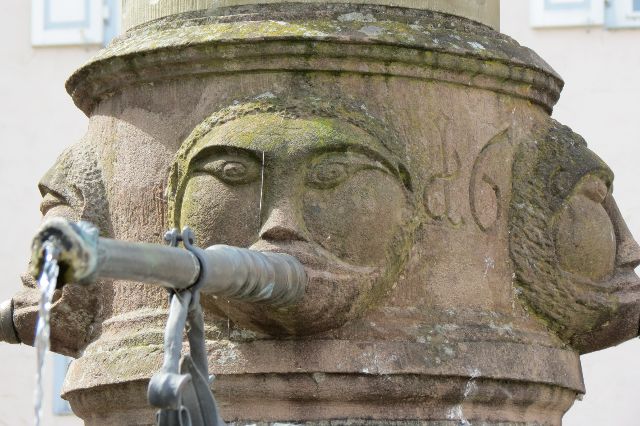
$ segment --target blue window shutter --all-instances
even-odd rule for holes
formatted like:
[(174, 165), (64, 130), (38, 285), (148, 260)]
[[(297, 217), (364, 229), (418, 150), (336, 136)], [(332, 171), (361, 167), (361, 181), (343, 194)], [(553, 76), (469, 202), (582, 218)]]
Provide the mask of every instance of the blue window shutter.
[(104, 28), (104, 9), (103, 0), (32, 0), (32, 17), (31, 21), (32, 39), (32, 44), (36, 46), (59, 45), (73, 45), (102, 44)]

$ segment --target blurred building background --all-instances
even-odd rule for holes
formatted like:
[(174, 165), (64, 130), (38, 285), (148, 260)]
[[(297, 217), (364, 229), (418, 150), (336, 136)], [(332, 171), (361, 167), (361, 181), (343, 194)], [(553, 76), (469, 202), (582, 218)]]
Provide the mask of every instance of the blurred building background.
[[(22, 0), (0, 2), (0, 101), (0, 137), (4, 150), (0, 158), (0, 220), (4, 242), (0, 246), (0, 300), (9, 299), (20, 287), (19, 275), (25, 270), (31, 236), (39, 223), (39, 195), (36, 184), (64, 148), (81, 138), (88, 120), (74, 105), (64, 89), (64, 82), (69, 75), (98, 51), (118, 30), (118, 0)], [(616, 174), (614, 194), (633, 234), (640, 239), (640, 192), (636, 189), (640, 176), (640, 0), (504, 0), (501, 7), (502, 31), (536, 51), (561, 74), (567, 84), (553, 116), (584, 136), (591, 148), (605, 160)], [(566, 426), (615, 425), (640, 425), (640, 366), (640, 343), (637, 339), (612, 349), (583, 356), (583, 367), (587, 390), (583, 401), (578, 401), (565, 417)], [(0, 345), (0, 426), (33, 425), (32, 403), (35, 379), (35, 351), (31, 347)], [(63, 403), (55, 394), (64, 374), (64, 361), (51, 356), (46, 369), (45, 426), (82, 424), (76, 417), (67, 414)]]

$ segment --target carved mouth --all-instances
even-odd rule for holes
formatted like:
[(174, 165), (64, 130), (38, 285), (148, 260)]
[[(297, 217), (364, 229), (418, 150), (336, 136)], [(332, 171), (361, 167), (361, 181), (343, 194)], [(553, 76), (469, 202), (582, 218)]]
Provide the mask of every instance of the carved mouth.
[(326, 274), (337, 275), (361, 275), (363, 274), (370, 275), (376, 272), (379, 268), (373, 267), (352, 265), (339, 259), (319, 245), (302, 241), (275, 241), (259, 240), (250, 247), (250, 249), (265, 252), (283, 253), (293, 256), (302, 263), (310, 277)]
[(640, 277), (635, 273), (634, 269), (630, 268), (625, 268), (617, 272), (606, 284), (612, 291), (617, 293), (638, 292), (640, 291)]
[(573, 281), (597, 291), (609, 293), (629, 293), (636, 292), (640, 293), (640, 278), (635, 272), (633, 268), (624, 267), (616, 270), (610, 278), (599, 281), (588, 280), (575, 274), (564, 272)]

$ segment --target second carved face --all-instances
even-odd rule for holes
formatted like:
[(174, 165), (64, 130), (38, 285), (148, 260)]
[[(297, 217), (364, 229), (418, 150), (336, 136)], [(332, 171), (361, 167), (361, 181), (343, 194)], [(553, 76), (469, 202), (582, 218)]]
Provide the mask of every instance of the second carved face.
[(564, 341), (583, 353), (614, 345), (637, 335), (640, 316), (640, 280), (633, 270), (640, 262), (640, 248), (631, 235), (617, 207), (611, 192), (613, 176), (609, 169), (586, 145), (585, 141), (567, 127), (550, 120), (550, 126), (531, 142), (523, 144), (516, 155), (513, 174), (513, 197), (510, 214), (510, 246), (516, 274), (516, 283), (525, 303)]

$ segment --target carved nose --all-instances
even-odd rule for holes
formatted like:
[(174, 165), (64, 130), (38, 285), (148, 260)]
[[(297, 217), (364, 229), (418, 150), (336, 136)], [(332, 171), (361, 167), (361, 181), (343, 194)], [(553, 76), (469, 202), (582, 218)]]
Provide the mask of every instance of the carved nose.
[(622, 216), (615, 200), (610, 194), (604, 201), (603, 204), (609, 215), (617, 231), (617, 244), (616, 265), (619, 267), (629, 267), (634, 269), (640, 265), (640, 245), (635, 240)]
[(259, 233), (260, 238), (265, 240), (284, 241), (307, 241), (302, 226), (299, 224), (292, 207), (288, 203), (273, 208), (270, 212)]

